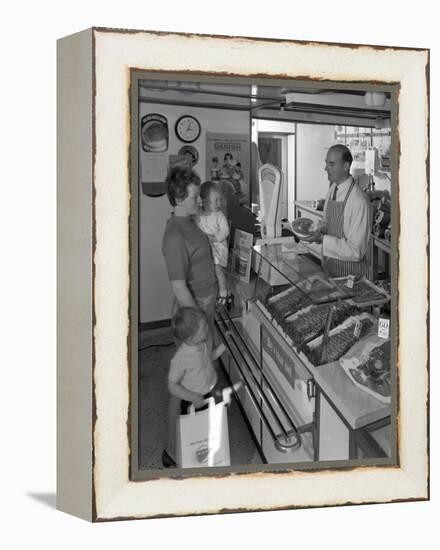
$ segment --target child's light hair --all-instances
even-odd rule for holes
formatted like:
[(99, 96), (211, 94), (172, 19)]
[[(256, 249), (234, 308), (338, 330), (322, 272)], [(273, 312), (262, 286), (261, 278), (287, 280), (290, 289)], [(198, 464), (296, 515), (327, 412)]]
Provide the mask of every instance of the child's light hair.
[(206, 321), (205, 313), (193, 307), (182, 307), (178, 309), (173, 318), (172, 326), (174, 335), (177, 340), (185, 341), (192, 337), (196, 334), (202, 320)]
[(200, 197), (202, 201), (204, 210), (206, 210), (209, 204), (209, 200), (210, 196), (213, 191), (218, 192), (221, 197), (224, 197), (220, 186), (215, 182), (211, 181), (207, 181), (202, 183), (200, 187)]

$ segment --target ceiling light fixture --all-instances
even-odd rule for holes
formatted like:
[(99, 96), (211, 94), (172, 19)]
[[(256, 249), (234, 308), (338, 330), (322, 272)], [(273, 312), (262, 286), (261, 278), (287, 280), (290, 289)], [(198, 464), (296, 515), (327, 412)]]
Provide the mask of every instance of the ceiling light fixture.
[(384, 107), (386, 103), (387, 99), (386, 94), (383, 92), (366, 92), (365, 95), (365, 102), (368, 107)]

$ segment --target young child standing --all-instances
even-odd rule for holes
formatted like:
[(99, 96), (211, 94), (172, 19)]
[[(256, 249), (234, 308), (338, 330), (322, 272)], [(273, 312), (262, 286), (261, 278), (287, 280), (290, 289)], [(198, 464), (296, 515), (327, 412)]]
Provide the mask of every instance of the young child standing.
[(222, 210), (223, 201), (221, 192), (219, 186), (213, 182), (209, 181), (202, 184), (200, 190), (200, 197), (202, 201), (202, 207), (199, 211), (197, 222), (201, 230), (207, 235), (210, 240), (214, 261), (215, 268), (219, 289), (219, 294), (217, 305), (230, 307), (232, 305), (233, 297), (228, 291), (225, 271), (228, 264), (228, 248), (229, 226), (225, 215)]
[(223, 343), (213, 349), (208, 338), (208, 325), (204, 313), (196, 308), (182, 307), (176, 313), (173, 319), (173, 330), (176, 341), (181, 342), (175, 354), (171, 360), (168, 378), (169, 404), (168, 411), (168, 433), (167, 444), (162, 455), (162, 462), (165, 467), (176, 467), (176, 422), (178, 414), (186, 414), (188, 406), (192, 403), (196, 409), (204, 407), (204, 400), (210, 396), (217, 382), (217, 375), (213, 363), (226, 349)]

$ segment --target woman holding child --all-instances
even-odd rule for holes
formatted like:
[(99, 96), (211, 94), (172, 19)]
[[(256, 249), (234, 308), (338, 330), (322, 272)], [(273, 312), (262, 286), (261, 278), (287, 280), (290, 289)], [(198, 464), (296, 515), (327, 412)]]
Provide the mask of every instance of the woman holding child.
[(174, 313), (178, 307), (186, 306), (198, 308), (205, 312), (209, 324), (212, 329), (217, 295), (217, 284), (216, 277), (209, 239), (200, 229), (196, 222), (199, 200), (200, 177), (190, 168), (177, 166), (169, 171), (167, 178), (167, 193), (170, 204), (174, 207), (174, 211), (167, 223), (163, 239), (162, 251), (164, 256), (171, 285), (175, 298), (173, 308)]

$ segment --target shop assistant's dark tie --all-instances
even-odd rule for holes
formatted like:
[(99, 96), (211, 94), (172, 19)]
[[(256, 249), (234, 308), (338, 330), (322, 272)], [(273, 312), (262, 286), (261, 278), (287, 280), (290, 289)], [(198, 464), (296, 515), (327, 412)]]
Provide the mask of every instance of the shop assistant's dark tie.
[(336, 200), (337, 192), (337, 184), (334, 189), (332, 200), (334, 201)]

